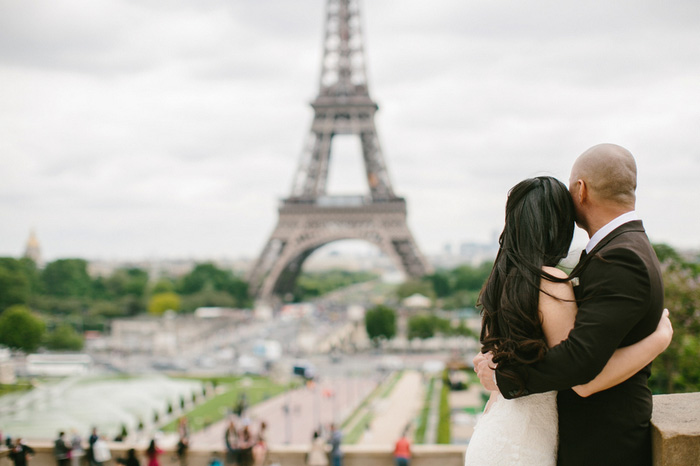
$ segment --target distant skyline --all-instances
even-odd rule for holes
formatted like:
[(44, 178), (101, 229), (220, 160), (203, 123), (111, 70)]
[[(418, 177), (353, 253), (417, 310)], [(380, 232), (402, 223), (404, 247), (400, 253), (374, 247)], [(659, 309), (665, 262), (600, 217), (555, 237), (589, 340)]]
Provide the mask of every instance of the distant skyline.
[[(277, 219), (277, 202), (288, 195), (313, 113), (308, 103), (316, 96), (322, 51), (324, 0), (217, 0), (91, 1), (81, 0), (19, 2), (0, 0), (0, 256), (21, 256), (31, 230), (36, 231), (45, 261), (65, 257), (112, 260), (154, 258), (257, 257)], [(375, 121), (395, 192), (407, 198), (409, 227), (426, 255), (441, 254), (445, 243), (487, 243), (502, 229), (506, 192), (522, 178), (550, 174), (567, 183), (572, 161), (589, 146), (610, 141), (630, 148), (638, 162), (638, 209), (651, 240), (682, 249), (700, 249), (700, 2), (690, 0), (670, 2), (545, 1), (508, 4), (459, 0), (421, 1), (366, 0), (361, 2), (370, 94), (380, 107)], [(340, 137), (333, 152), (329, 183), (332, 194), (365, 192), (358, 141)], [(578, 232), (574, 247), (585, 244), (585, 235)]]

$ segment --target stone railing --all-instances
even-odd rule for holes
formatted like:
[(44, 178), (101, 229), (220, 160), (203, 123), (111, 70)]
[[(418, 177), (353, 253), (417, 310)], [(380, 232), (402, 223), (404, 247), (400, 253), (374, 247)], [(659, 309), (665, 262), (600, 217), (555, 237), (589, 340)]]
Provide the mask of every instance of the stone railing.
[(700, 465), (700, 393), (690, 393), (686, 394), (658, 395), (654, 396), (654, 402), (652, 418), (652, 450), (654, 466), (695, 466)]
[[(438, 464), (442, 466), (464, 466), (464, 456), (465, 446), (457, 445), (417, 445), (412, 448), (413, 453), (412, 466), (426, 466)], [(344, 457), (343, 466), (388, 466), (393, 465), (392, 453), (392, 446), (353, 446), (343, 446)], [(295, 466), (305, 466), (308, 446), (293, 445), (291, 446), (273, 446), (268, 453), (266, 465)], [(46, 442), (40, 444), (35, 442), (27, 442), (35, 451), (35, 455), (30, 462), (29, 466), (56, 466), (52, 445)], [(215, 454), (227, 465), (223, 451), (216, 451), (199, 449), (192, 447), (187, 454), (187, 466), (207, 466)], [(126, 452), (130, 447), (127, 443), (109, 443), (112, 459), (102, 466), (119, 466), (115, 459), (126, 457)], [(159, 460), (160, 466), (178, 466), (179, 462), (176, 457), (174, 450), (165, 449)], [(11, 461), (7, 457), (7, 451), (1, 451), (0, 456), (0, 466), (11, 466)], [(147, 464), (143, 452), (143, 448), (139, 448), (138, 455), (142, 466)]]
[[(654, 409), (652, 419), (652, 434), (653, 466), (700, 466), (700, 393), (660, 395), (654, 396)], [(438, 464), (442, 466), (463, 466), (465, 445), (417, 445), (412, 448), (413, 452), (412, 466), (426, 466)], [(344, 446), (344, 466), (389, 466), (393, 464), (391, 446)], [(308, 446), (295, 445), (293, 446), (272, 446), (268, 455), (267, 465), (278, 464), (282, 466), (305, 466)], [(56, 466), (51, 442), (27, 442), (37, 453), (28, 466)], [(193, 447), (188, 453), (186, 466), (207, 466), (214, 453), (223, 459), (223, 449), (217, 452)], [(131, 446), (127, 443), (109, 443), (113, 459), (103, 466), (117, 466), (115, 459), (126, 456), (126, 452)], [(165, 451), (160, 458), (161, 466), (174, 466), (179, 464), (173, 451)], [(0, 450), (0, 466), (12, 466), (7, 456), (7, 450)], [(141, 447), (139, 454), (142, 464), (146, 464)]]

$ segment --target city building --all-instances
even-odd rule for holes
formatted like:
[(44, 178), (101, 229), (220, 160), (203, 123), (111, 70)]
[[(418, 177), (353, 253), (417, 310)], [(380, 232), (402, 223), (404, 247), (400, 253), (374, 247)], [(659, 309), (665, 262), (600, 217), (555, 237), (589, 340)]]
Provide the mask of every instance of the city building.
[(0, 385), (10, 385), (16, 383), (15, 365), (11, 358), (11, 353), (9, 349), (5, 348), (0, 348)]

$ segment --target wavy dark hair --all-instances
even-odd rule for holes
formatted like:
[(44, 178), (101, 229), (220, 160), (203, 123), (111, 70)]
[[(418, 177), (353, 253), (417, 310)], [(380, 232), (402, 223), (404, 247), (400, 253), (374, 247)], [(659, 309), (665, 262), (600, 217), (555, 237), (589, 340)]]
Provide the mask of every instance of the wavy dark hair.
[(499, 239), (499, 249), (492, 271), (481, 291), (478, 302), (482, 316), (482, 327), (481, 334), (482, 352), (493, 352), (493, 362), (498, 364), (499, 374), (515, 381), (522, 392), (526, 382), (514, 368), (523, 364), (531, 364), (542, 359), (548, 349), (538, 311), (541, 278), (557, 282), (568, 280), (554, 277), (543, 271), (542, 266), (556, 266), (567, 254), (572, 240), (575, 224), (575, 215), (573, 202), (565, 185), (553, 177), (543, 176), (524, 180), (509, 190), (506, 206), (505, 227)]

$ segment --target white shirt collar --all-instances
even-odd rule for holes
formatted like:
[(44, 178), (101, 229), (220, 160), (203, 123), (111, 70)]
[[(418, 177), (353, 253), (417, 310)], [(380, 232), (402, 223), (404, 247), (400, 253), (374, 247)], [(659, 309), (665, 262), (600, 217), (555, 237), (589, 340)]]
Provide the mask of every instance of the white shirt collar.
[(611, 221), (596, 232), (590, 239), (586, 247), (586, 252), (588, 253), (604, 238), (615, 229), (624, 224), (632, 221), (639, 220), (639, 218), (636, 211), (630, 211), (619, 216)]

